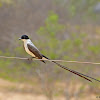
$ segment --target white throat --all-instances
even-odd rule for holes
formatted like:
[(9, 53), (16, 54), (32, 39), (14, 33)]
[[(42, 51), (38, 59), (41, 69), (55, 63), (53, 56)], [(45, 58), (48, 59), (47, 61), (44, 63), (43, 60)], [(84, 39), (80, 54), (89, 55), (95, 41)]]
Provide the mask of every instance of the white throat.
[(33, 44), (30, 39), (23, 39), (21, 40), (25, 43), (24, 44), (25, 49), (27, 46), (27, 44), (32, 44), (33, 46)]
[(22, 39), (22, 40), (24, 43), (31, 42), (31, 40), (29, 39)]

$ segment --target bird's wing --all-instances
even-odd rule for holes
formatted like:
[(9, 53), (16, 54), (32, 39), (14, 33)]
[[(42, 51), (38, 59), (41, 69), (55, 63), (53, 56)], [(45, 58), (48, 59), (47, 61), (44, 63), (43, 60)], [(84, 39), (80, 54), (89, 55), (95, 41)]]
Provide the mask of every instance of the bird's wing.
[(27, 44), (28, 49), (37, 57), (40, 59), (42, 59), (42, 54), (38, 51), (40, 50), (36, 50), (38, 49), (36, 48), (32, 45), (31, 44)]

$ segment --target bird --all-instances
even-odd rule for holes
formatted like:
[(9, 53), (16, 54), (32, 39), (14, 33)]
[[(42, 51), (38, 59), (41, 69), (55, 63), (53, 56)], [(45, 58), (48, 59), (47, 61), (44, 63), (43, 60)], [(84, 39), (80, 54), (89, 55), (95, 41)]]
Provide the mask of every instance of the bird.
[[(50, 59), (42, 54), (37, 47), (33, 44), (28, 35), (23, 35), (18, 39), (21, 40), (24, 42), (24, 48), (27, 53), (32, 56), (31, 59), (36, 58), (36, 59), (40, 59), (40, 61), (44, 62), (42, 63), (47, 63), (43, 60), (50, 60)], [(100, 82), (100, 80), (94, 78), (87, 75), (81, 73), (77, 71), (73, 70), (58, 63), (54, 61), (50, 61), (52, 62), (59, 66), (60, 67), (68, 71), (81, 77), (89, 81), (90, 82), (92, 82), (92, 79), (96, 81)]]

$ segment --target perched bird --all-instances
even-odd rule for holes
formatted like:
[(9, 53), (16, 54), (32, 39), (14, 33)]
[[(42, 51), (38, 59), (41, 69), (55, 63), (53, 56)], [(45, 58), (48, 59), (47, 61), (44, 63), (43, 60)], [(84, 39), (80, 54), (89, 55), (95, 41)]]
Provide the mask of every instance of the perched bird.
[[(47, 59), (45, 60), (50, 60), (50, 59), (42, 54), (41, 53), (38, 49), (31, 41), (27, 35), (22, 35), (21, 38), (18, 39), (21, 40), (24, 42), (24, 48), (27, 53), (32, 56), (32, 58), (42, 59), (40, 61), (44, 62), (45, 63), (45, 61), (43, 60)], [(100, 82), (100, 80), (98, 80), (94, 78), (84, 74), (78, 72), (74, 70), (70, 69), (69, 68), (62, 65), (54, 61), (51, 61), (56, 64), (60, 67), (66, 70), (79, 76), (91, 82), (93, 81), (89, 79), (91, 79), (95, 80), (99, 82)], [(87, 77), (88, 77), (88, 78), (87, 79)]]

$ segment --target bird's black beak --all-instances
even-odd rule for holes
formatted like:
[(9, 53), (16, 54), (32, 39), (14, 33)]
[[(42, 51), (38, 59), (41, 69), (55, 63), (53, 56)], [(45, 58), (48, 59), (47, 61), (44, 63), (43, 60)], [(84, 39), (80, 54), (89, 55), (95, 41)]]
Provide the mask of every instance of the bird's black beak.
[(21, 38), (18, 39), (21, 40)]

